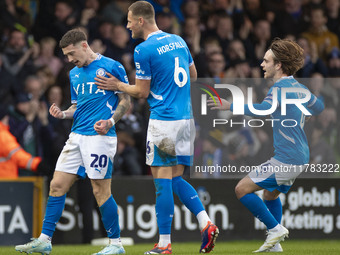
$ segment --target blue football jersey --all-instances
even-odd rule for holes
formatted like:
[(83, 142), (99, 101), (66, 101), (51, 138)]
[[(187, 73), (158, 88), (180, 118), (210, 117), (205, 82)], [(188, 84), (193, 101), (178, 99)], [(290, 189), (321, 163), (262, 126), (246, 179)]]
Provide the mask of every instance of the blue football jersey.
[[(306, 87), (294, 79), (293, 76), (288, 76), (280, 79), (271, 87), (264, 101), (271, 105), (273, 101), (273, 89), (278, 87), (277, 92), (278, 107), (272, 114), (272, 119), (275, 120), (273, 127), (273, 134), (275, 154), (274, 158), (283, 163), (297, 165), (305, 164), (309, 162), (309, 149), (307, 139), (304, 131), (305, 115), (295, 104), (286, 104), (286, 115), (283, 115), (281, 111), (281, 94), (282, 88), (288, 87), (301, 88), (308, 90)], [(311, 93), (311, 97), (309, 101), (302, 104), (310, 113), (318, 114), (318, 111), (314, 112), (313, 109), (318, 102), (318, 105), (323, 104), (317, 98), (316, 96)], [(285, 96), (290, 99), (298, 99), (305, 96), (295, 92), (294, 93), (290, 92)]]
[[(87, 66), (81, 68), (75, 67), (71, 70), (69, 76), (70, 76), (71, 102), (73, 104), (77, 104), (77, 108), (73, 117), (73, 123), (71, 131), (83, 135), (99, 135), (94, 129), (94, 125), (97, 121), (109, 119), (113, 114), (118, 104), (119, 100), (116, 92), (98, 89), (94, 79), (98, 75), (105, 76), (106, 72), (111, 74), (124, 83), (128, 83), (127, 75), (124, 68), (120, 63), (116, 61), (98, 54), (97, 58)], [(111, 136), (116, 136), (115, 128), (113, 126), (106, 135)]]
[(193, 60), (187, 45), (181, 37), (160, 31), (149, 34), (147, 40), (137, 46), (134, 52), (134, 58), (136, 69), (136, 78), (143, 80), (151, 80), (150, 89), (150, 93), (147, 100), (150, 106), (150, 119), (167, 120), (175, 120), (188, 119), (192, 118), (192, 112), (190, 90), (190, 79), (189, 66), (193, 64)]

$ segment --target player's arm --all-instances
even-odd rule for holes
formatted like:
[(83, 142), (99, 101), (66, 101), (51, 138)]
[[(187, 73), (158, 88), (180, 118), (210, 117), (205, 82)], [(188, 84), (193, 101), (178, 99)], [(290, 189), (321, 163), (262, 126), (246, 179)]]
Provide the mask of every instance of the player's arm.
[(147, 98), (150, 92), (150, 80), (148, 80), (136, 79), (136, 84), (134, 85), (130, 85), (119, 80), (111, 74), (109, 73), (105, 73), (110, 77), (98, 76), (95, 78), (96, 82), (95, 83), (99, 89), (109, 90), (114, 91), (119, 91), (124, 92), (133, 97), (138, 98)]
[(191, 82), (193, 82), (197, 80), (197, 72), (194, 62), (193, 64), (189, 66), (189, 70)]
[(150, 92), (150, 86), (151, 80), (136, 79), (136, 83), (135, 85), (131, 85), (121, 82), (118, 85), (118, 90), (126, 93), (133, 97), (140, 98), (147, 98)]
[(311, 98), (308, 103), (307, 108), (309, 112), (313, 115), (317, 115), (321, 113), (324, 109), (324, 103), (313, 94), (312, 94)]
[(124, 93), (118, 93), (119, 101), (118, 105), (113, 115), (110, 119), (106, 120), (100, 120), (95, 123), (94, 128), (96, 132), (100, 135), (105, 135), (123, 116), (128, 110), (130, 107), (130, 97), (128, 94)]
[(61, 109), (53, 103), (50, 108), (49, 111), (52, 116), (56, 118), (63, 119), (72, 119), (75, 112), (77, 108), (77, 106), (76, 104), (72, 104), (67, 110), (63, 111), (61, 111)]
[[(216, 97), (215, 96), (213, 100), (211, 97), (208, 101), (207, 99), (207, 104), (210, 108), (212, 110), (228, 110), (233, 111), (233, 103), (231, 103), (227, 100), (225, 99), (221, 99), (222, 104), (220, 103), (218, 98)], [(265, 101), (264, 101), (260, 104), (253, 104), (254, 108), (261, 111), (268, 110), (270, 109), (272, 105), (269, 103)], [(244, 115), (253, 116), (257, 116), (257, 115), (252, 113), (249, 108), (247, 104), (245, 104), (244, 107)]]
[[(115, 124), (116, 123), (117, 123), (129, 109), (131, 104), (130, 96), (128, 94), (124, 93), (118, 93), (119, 101), (118, 105), (112, 117)], [(111, 122), (110, 120), (111, 124), (113, 124), (112, 121)], [(113, 125), (110, 127), (111, 128)]]

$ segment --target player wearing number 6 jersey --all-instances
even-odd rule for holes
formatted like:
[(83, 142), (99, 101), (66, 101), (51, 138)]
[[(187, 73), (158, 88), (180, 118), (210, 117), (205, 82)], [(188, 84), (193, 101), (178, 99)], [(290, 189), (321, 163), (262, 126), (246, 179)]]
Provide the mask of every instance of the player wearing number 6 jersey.
[(191, 105), (190, 90), (190, 79), (197, 79), (196, 69), (188, 47), (181, 37), (160, 31), (156, 25), (154, 9), (150, 3), (143, 1), (137, 1), (129, 7), (127, 28), (131, 30), (133, 38), (143, 38), (145, 41), (136, 47), (134, 53), (134, 58), (136, 69), (136, 85), (130, 85), (119, 81), (114, 77), (107, 78), (103, 77), (96, 77), (98, 87), (104, 89), (119, 90), (138, 98), (147, 98), (151, 112), (147, 135), (147, 143), (146, 164), (150, 164), (156, 190), (156, 213), (160, 236), (159, 241), (154, 248), (145, 254), (172, 254), (170, 236), (172, 219), (174, 212), (174, 206), (173, 191), (191, 212), (195, 214), (198, 220), (202, 235), (202, 244), (200, 252), (207, 253), (213, 249), (218, 232), (218, 228), (212, 223), (203, 206), (194, 188), (182, 178), (184, 167), (192, 164), (193, 146), (195, 131)]
[(120, 232), (117, 205), (111, 194), (111, 178), (113, 167), (113, 160), (116, 150), (117, 140), (114, 125), (124, 114), (130, 106), (130, 100), (127, 94), (99, 89), (94, 83), (95, 75), (104, 76), (107, 72), (117, 76), (121, 81), (128, 82), (125, 70), (120, 63), (93, 52), (87, 43), (85, 34), (80, 29), (74, 29), (67, 32), (60, 41), (60, 46), (64, 54), (68, 57), (69, 61), (76, 65), (70, 72), (71, 96), (72, 107), (62, 112), (54, 103), (50, 109), (50, 114), (58, 119), (74, 118), (71, 133), (58, 159), (55, 172), (50, 185), (50, 192), (41, 234), (38, 238), (26, 244), (14, 247), (18, 251), (29, 253), (35, 252), (43, 254), (49, 254), (52, 248), (51, 241), (56, 225), (60, 218), (64, 209), (66, 193), (78, 177), (89, 177), (91, 181), (93, 192), (100, 210), (103, 224), (107, 232), (110, 242), (104, 249), (96, 254), (121, 254), (125, 252), (120, 240)]

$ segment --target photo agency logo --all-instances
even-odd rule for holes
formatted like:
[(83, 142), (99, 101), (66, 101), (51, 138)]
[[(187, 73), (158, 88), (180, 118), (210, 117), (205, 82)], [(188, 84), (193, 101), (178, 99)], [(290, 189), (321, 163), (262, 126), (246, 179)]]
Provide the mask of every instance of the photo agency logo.
[[(279, 119), (272, 118), (270, 119), (257, 119), (243, 120), (243, 122), (232, 122), (232, 119), (213, 119), (213, 128), (217, 125), (224, 125), (229, 123), (232, 126), (238, 124), (243, 124), (244, 127), (248, 126), (251, 127), (262, 127), (265, 121), (271, 122), (272, 128), (275, 122), (280, 121), (280, 124), (284, 127), (294, 127), (298, 125), (304, 126), (305, 116), (311, 116), (311, 114), (306, 107), (307, 103), (311, 98), (310, 90), (299, 87), (274, 87), (264, 100), (268, 102), (271, 106), (269, 109), (257, 109), (254, 107), (253, 96), (253, 87), (247, 87), (247, 93), (246, 97), (240, 87), (230, 84), (215, 84), (214, 87), (203, 84), (204, 85), (212, 90), (216, 96), (215, 98), (208, 90), (200, 88), (207, 94), (201, 94), (201, 116), (208, 115), (207, 93), (213, 101), (217, 106), (216, 97), (222, 107), (222, 101), (219, 95), (215, 89), (221, 89), (228, 90), (230, 93), (232, 98), (233, 108), (232, 112), (234, 116), (241, 115), (245, 115), (245, 105), (246, 103), (251, 115), (258, 116), (267, 116), (273, 114), (279, 106), (281, 110), (280, 116), (287, 116), (287, 118)], [(287, 114), (287, 105), (295, 105), (297, 108), (301, 115), (300, 123), (294, 119), (289, 118), (289, 113)]]
[[(218, 104), (215, 98), (210, 91), (204, 88), (199, 88), (203, 91), (207, 93), (201, 95), (201, 114), (203, 115), (207, 115), (207, 95), (208, 94), (210, 97), (214, 102), (215, 105), (219, 105)], [(219, 101), (219, 103), (222, 107), (222, 101), (219, 95), (215, 89), (211, 86), (206, 84), (201, 84), (211, 90), (216, 96)]]

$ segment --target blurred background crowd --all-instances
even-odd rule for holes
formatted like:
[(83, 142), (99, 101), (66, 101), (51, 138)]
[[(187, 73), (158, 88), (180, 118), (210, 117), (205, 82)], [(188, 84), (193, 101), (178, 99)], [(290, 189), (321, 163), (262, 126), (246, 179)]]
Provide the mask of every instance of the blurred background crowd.
[[(261, 78), (263, 75), (260, 64), (267, 48), (275, 37), (295, 39), (304, 50), (305, 60), (303, 68), (295, 75), (299, 78), (313, 78), (302, 81), (312, 92), (324, 101), (325, 109), (321, 115), (314, 117), (306, 123), (305, 127), (311, 150), (311, 163), (339, 163), (340, 131), (339, 121), (340, 115), (339, 99), (340, 95), (340, 52), (339, 48), (340, 28), (340, 0), (153, 0), (149, 0), (155, 6), (157, 26), (164, 31), (181, 35), (189, 46), (198, 71), (198, 77), (209, 79), (211, 84), (220, 83), (227, 79)], [(48, 114), (49, 107), (53, 102), (63, 110), (70, 106), (70, 93), (68, 73), (73, 67), (63, 56), (58, 43), (64, 33), (75, 27), (81, 27), (87, 34), (90, 45), (94, 51), (121, 62), (125, 66), (131, 85), (135, 80), (135, 69), (133, 61), (133, 49), (141, 40), (133, 40), (125, 27), (127, 9), (133, 1), (112, 0), (2, 0), (0, 9), (0, 103), (6, 107), (9, 118), (9, 130), (15, 136), (21, 147), (34, 156), (42, 157), (51, 170), (43, 171), (47, 175), (51, 175), (58, 156), (69, 134), (72, 121), (55, 119)], [(229, 127), (208, 130), (197, 120), (197, 138), (195, 144), (195, 164), (212, 165), (218, 164), (255, 165), (266, 161), (273, 154), (271, 126), (266, 124), (263, 128)], [(117, 123), (118, 147), (114, 165), (114, 175), (149, 175), (149, 170), (145, 165), (145, 144), (147, 123), (149, 112), (145, 99), (133, 99), (133, 103), (128, 113)], [(262, 83), (258, 85), (245, 82), (239, 85), (246, 91), (247, 86), (255, 87), (256, 101), (261, 102), (269, 87)], [(30, 171), (20, 170), (19, 175), (28, 175)], [(209, 175), (197, 173), (196, 177), (204, 177)], [(220, 115), (215, 112), (211, 117)]]

